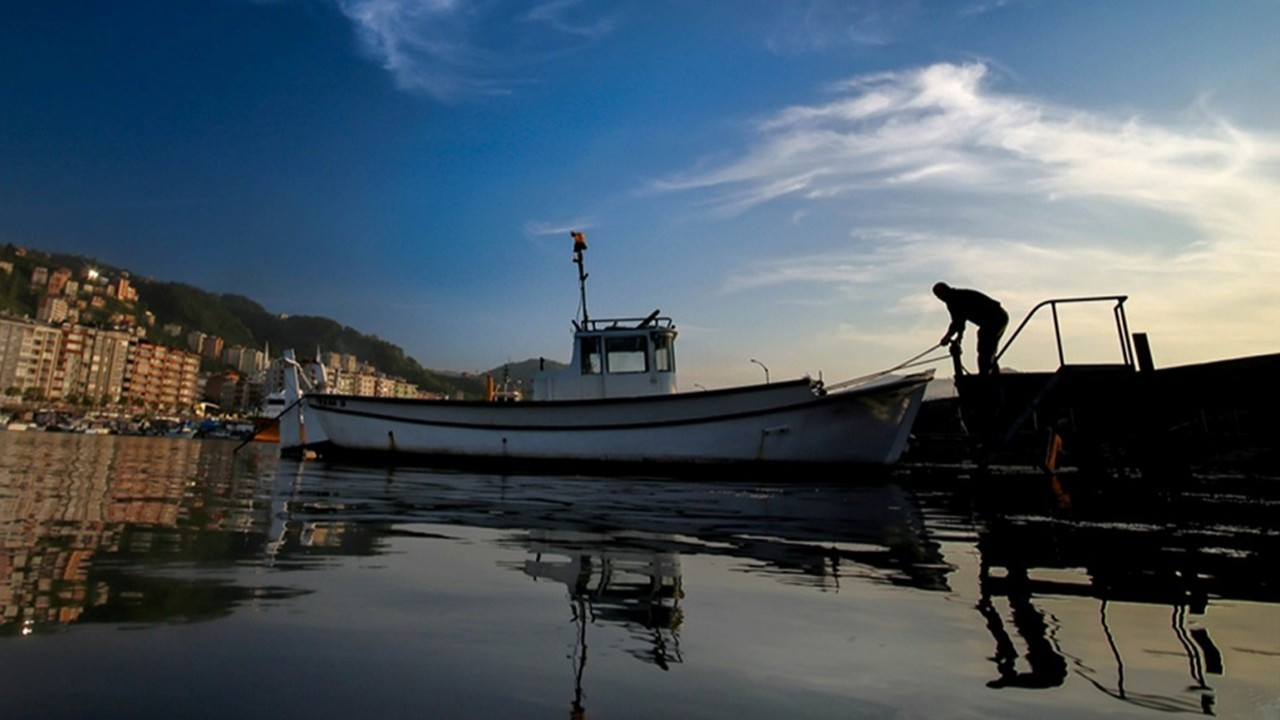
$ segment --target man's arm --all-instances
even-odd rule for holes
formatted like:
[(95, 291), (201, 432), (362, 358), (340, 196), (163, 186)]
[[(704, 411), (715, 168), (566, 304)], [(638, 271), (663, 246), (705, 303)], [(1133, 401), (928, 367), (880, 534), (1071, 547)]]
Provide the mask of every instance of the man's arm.
[(946, 346), (951, 342), (954, 335), (954, 342), (958, 343), (962, 341), (965, 325), (965, 321), (962, 317), (957, 317), (955, 312), (951, 311), (952, 321), (945, 334), (940, 341), (939, 346)]

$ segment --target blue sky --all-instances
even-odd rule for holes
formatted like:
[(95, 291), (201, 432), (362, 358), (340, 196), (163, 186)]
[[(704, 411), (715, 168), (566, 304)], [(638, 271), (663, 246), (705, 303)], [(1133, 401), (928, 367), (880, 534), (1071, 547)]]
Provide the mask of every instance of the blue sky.
[[(565, 0), (506, 2), (499, 0), (136, 0), (129, 2), (10, 3), (0, 27), (0, 240), (98, 257), (152, 276), (250, 296), (272, 311), (327, 316), (400, 344), (428, 367), (472, 371), (538, 355), (565, 360), (578, 298), (568, 230), (587, 232), (592, 316), (643, 316), (658, 308), (677, 321), (682, 385), (716, 386), (760, 379), (759, 359), (777, 379), (808, 373), (833, 381), (886, 368), (921, 352), (942, 335), (948, 319), (928, 288), (939, 279), (1002, 299), (1016, 323), (1039, 300), (1054, 297), (1127, 293), (1130, 329), (1149, 333), (1157, 365), (1169, 365), (1280, 350), (1280, 3), (1151, 1)], [(1119, 359), (1106, 307), (1064, 314), (1069, 361)], [(1054, 363), (1047, 323), (1036, 323), (1018, 341), (1004, 364), (1032, 368)]]

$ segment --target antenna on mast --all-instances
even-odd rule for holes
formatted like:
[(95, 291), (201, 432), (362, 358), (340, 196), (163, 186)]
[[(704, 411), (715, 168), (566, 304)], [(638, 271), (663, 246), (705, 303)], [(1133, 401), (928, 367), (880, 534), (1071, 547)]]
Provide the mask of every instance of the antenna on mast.
[(574, 251), (573, 262), (577, 264), (580, 288), (580, 303), (582, 314), (582, 327), (585, 328), (589, 317), (587, 308), (585, 282), (589, 275), (585, 272), (583, 256), (583, 252), (587, 249), (587, 245), (584, 233), (577, 231), (571, 231), (570, 234), (574, 242)]

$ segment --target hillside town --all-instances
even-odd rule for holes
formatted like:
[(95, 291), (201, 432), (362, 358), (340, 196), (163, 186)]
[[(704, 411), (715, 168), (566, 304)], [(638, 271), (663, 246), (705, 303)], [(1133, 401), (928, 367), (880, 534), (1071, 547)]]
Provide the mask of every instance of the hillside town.
[[(0, 312), (0, 426), (148, 432), (193, 426), (201, 421), (240, 422), (260, 415), (266, 396), (281, 389), (283, 372), (278, 360), (272, 361), (269, 348), (230, 346), (220, 337), (171, 323), (158, 326), (151, 312), (138, 312), (139, 295), (126, 272), (113, 276), (88, 267), (81, 270), (36, 266), (30, 273), (28, 289), (38, 298), (34, 317)], [(415, 384), (380, 372), (353, 355), (317, 350), (307, 364), (324, 367), (325, 389), (345, 394), (402, 398), (440, 397), (420, 391)], [(8, 278), (18, 271), (13, 262), (0, 261), (0, 276)]]

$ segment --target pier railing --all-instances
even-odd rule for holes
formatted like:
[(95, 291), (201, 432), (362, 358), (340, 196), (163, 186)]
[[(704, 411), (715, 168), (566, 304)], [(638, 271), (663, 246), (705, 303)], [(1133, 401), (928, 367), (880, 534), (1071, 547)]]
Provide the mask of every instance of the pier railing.
[(1124, 306), (1127, 295), (1094, 296), (1047, 299), (1032, 308), (1001, 348), (994, 358), (998, 362), (1034, 316), (1043, 308), (1048, 307), (1052, 315), (1059, 367), (1066, 365), (1058, 311), (1058, 305), (1089, 303), (1114, 302), (1112, 310), (1115, 321), (1122, 358), (1122, 364), (1132, 368), (1135, 364), (1135, 355), (1131, 337), (1129, 333)]

